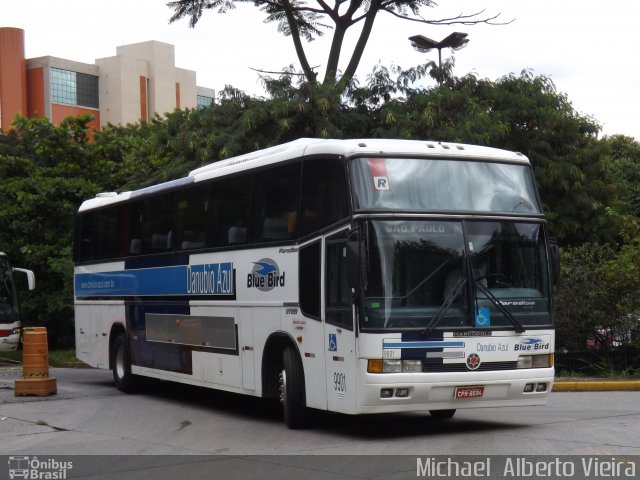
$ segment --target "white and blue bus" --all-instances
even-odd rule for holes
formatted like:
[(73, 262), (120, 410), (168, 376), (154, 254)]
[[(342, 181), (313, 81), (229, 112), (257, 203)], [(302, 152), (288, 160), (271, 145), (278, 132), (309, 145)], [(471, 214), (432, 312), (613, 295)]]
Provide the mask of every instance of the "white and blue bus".
[(545, 404), (554, 380), (554, 332), (551, 291), (557, 256), (548, 234), (530, 163), (524, 155), (491, 148), (423, 141), (303, 139), (211, 164), (191, 172), (184, 178), (130, 192), (100, 194), (80, 206), (75, 241), (75, 330), (77, 358), (97, 368), (112, 369), (116, 386), (126, 393), (134, 389), (139, 375), (261, 397), (280, 398), (288, 427), (303, 427), (308, 408), (348, 414), (366, 414), (425, 410), (437, 417), (450, 418), (457, 409)]

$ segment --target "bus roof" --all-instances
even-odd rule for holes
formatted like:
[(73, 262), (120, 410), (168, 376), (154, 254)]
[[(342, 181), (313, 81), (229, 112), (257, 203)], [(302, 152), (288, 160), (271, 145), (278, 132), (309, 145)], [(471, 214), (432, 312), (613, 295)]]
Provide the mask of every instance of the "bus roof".
[(422, 156), (449, 159), (471, 159), (529, 164), (528, 158), (520, 153), (495, 148), (463, 144), (417, 140), (375, 139), (351, 139), (341, 140), (329, 139), (302, 138), (290, 142), (215, 162), (191, 171), (186, 177), (147, 187), (131, 192), (109, 192), (97, 194), (95, 198), (85, 201), (78, 211), (83, 211), (96, 208), (161, 191), (234, 173), (306, 156), (324, 155), (338, 155), (346, 157), (357, 156)]

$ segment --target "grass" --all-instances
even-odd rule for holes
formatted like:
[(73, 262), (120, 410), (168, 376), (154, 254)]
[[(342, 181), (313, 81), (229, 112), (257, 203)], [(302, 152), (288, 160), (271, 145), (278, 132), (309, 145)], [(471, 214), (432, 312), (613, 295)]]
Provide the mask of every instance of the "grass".
[[(48, 354), (49, 365), (52, 367), (72, 367), (83, 366), (83, 363), (76, 359), (75, 354), (75, 349), (71, 348), (71, 349), (49, 351)], [(23, 351), (18, 349), (17, 351), (7, 352), (0, 352), (0, 359), (8, 360), (12, 362), (21, 363)]]

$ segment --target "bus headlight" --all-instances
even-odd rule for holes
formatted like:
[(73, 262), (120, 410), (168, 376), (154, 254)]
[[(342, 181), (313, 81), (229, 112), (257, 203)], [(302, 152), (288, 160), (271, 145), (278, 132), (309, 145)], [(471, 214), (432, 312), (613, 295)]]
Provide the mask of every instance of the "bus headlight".
[(400, 360), (390, 360), (387, 359), (383, 360), (383, 373), (398, 373), (402, 372), (402, 361)]
[(402, 363), (402, 371), (405, 372), (413, 372), (413, 373), (422, 371), (422, 364), (421, 360), (403, 360)]
[(517, 368), (548, 368), (553, 366), (553, 354), (543, 354), (541, 355), (522, 355), (518, 357)]
[(416, 360), (380, 359), (369, 359), (367, 366), (367, 373), (399, 373), (403, 372), (410, 373), (422, 372), (422, 364), (421, 360)]

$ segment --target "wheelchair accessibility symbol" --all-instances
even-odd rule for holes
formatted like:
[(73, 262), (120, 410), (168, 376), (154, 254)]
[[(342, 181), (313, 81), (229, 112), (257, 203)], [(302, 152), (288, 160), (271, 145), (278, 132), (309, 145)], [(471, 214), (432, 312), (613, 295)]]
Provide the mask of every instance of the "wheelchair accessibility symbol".
[(490, 318), (490, 312), (489, 308), (485, 307), (480, 307), (482, 308), (477, 309), (475, 313), (475, 327), (487, 327), (491, 325)]
[(337, 339), (336, 334), (329, 334), (329, 351), (337, 351)]

